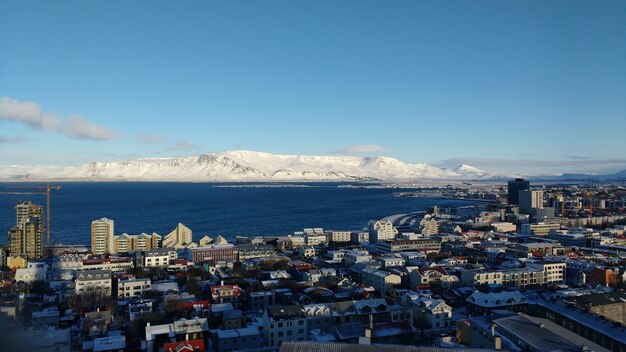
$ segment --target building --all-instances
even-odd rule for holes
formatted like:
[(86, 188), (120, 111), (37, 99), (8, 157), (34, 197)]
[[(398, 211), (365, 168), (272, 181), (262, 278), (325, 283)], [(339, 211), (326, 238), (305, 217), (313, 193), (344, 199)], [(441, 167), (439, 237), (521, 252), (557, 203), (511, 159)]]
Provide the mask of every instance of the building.
[(127, 297), (140, 297), (146, 292), (151, 290), (151, 280), (148, 278), (142, 278), (138, 279), (135, 278), (131, 279), (118, 279), (118, 298)]
[(607, 293), (599, 293), (568, 297), (563, 299), (567, 304), (600, 316), (623, 325), (626, 326), (626, 292), (620, 291)]
[(540, 270), (545, 273), (545, 285), (560, 285), (566, 283), (566, 263), (562, 262), (556, 262), (534, 261), (527, 261), (526, 267)]
[(441, 267), (434, 267), (430, 268), (416, 268), (409, 272), (410, 288), (414, 289), (418, 286), (429, 286), (433, 288), (447, 288), (453, 282), (445, 269)]
[(30, 284), (36, 281), (46, 281), (47, 269), (47, 265), (43, 262), (28, 262), (27, 267), (23, 268), (16, 269), (15, 276), (15, 282), (22, 282)]
[[(167, 248), (162, 249), (155, 249), (149, 250), (144, 253), (143, 259), (144, 263), (144, 267), (167, 267), (169, 263), (169, 260), (173, 259), (177, 259), (177, 252)], [(171, 257), (173, 252), (174, 258)]]
[(437, 237), (427, 237), (423, 238), (410, 240), (390, 240), (379, 242), (377, 243), (377, 247), (380, 252), (387, 253), (393, 253), (413, 251), (434, 252), (439, 252), (441, 248), (441, 239)]
[(105, 254), (116, 253), (114, 246), (114, 221), (106, 218), (102, 218), (97, 220), (92, 221), (91, 226), (91, 250), (92, 254), (97, 255), (101, 255)]
[(239, 255), (238, 248), (231, 244), (226, 244), (222, 245), (213, 245), (202, 247), (188, 248), (186, 251), (187, 260), (191, 261), (195, 263), (199, 263), (209, 261), (238, 261)]
[(517, 231), (517, 227), (515, 224), (508, 222), (492, 222), (491, 225), (497, 233), (504, 233), (515, 232)]
[(436, 299), (429, 297), (421, 297), (420, 299), (413, 301), (414, 312), (413, 314), (418, 326), (433, 328), (446, 328), (451, 326), (452, 312), (452, 308), (441, 299)]
[(568, 331), (546, 319), (538, 318), (520, 313), (516, 315), (495, 319), (493, 321), (494, 329), (494, 333), (502, 336), (504, 341), (508, 344), (514, 343), (516, 346), (509, 346), (509, 350), (515, 350), (539, 352), (551, 352), (555, 351), (570, 352), (588, 351), (607, 352), (607, 350), (582, 337)]
[(496, 270), (474, 269), (470, 270), (464, 269), (461, 272), (461, 281), (463, 285), (467, 286), (496, 285), (500, 285), (508, 287), (516, 287), (523, 288), (529, 286), (544, 286), (546, 283), (546, 275), (543, 270), (532, 268), (516, 268), (518, 269), (502, 270)]
[(557, 255), (563, 251), (564, 249), (560, 244), (544, 242), (532, 242), (530, 243), (516, 243), (510, 246), (507, 251), (514, 255), (515, 257), (520, 258), (529, 258), (533, 256), (538, 254), (542, 256), (550, 256)]
[(559, 223), (546, 223), (540, 222), (538, 223), (526, 223), (520, 225), (520, 232), (527, 235), (546, 236), (553, 230), (560, 230), (561, 227)]
[(327, 242), (333, 244), (342, 244), (349, 243), (351, 240), (351, 236), (352, 232), (350, 231), (328, 231), (325, 233), (327, 237)]
[(603, 319), (598, 315), (585, 309), (578, 308), (575, 304), (569, 303), (563, 300), (555, 300), (553, 301), (541, 301), (537, 302), (537, 309), (533, 313), (554, 323), (578, 335), (582, 336), (607, 349), (614, 352), (626, 352), (626, 326), (607, 319)]
[(420, 220), (418, 230), (419, 233), (424, 236), (430, 236), (435, 235), (440, 232), (439, 231), (439, 222), (434, 218), (430, 215), (426, 215), (425, 217)]
[(202, 318), (194, 317), (190, 319), (181, 318), (170, 324), (154, 325), (147, 323), (145, 330), (145, 349), (147, 352), (162, 351), (169, 351), (164, 349), (165, 343), (180, 342), (175, 345), (177, 346), (182, 342), (189, 343), (193, 340), (197, 340), (206, 341), (209, 335), (208, 318)]
[(346, 252), (344, 256), (344, 261), (346, 265), (347, 266), (351, 266), (358, 263), (367, 263), (371, 262), (372, 258), (372, 257), (367, 250), (351, 250), (347, 252)]
[(107, 258), (100, 258), (84, 259), (83, 261), (82, 268), (85, 270), (108, 270), (114, 272), (125, 272), (133, 268), (132, 258), (128, 257), (109, 257)]
[(537, 190), (521, 190), (519, 193), (519, 212), (523, 214), (531, 215), (533, 210), (537, 208), (543, 208), (543, 191)]
[(283, 341), (302, 341), (307, 340), (308, 335), (307, 322), (307, 315), (302, 305), (290, 305), (288, 306), (270, 307), (265, 310), (263, 317), (263, 342), (266, 346), (275, 347), (280, 346)]
[(372, 286), (382, 294), (386, 294), (391, 290), (393, 286), (401, 284), (401, 278), (399, 275), (393, 274), (389, 272), (380, 270), (373, 268), (364, 268), (361, 274), (361, 279), (363, 284)]
[(375, 221), (373, 220), (368, 223), (369, 241), (372, 242), (376, 242), (394, 239), (397, 235), (398, 231), (393, 225), (390, 221)]
[(267, 258), (276, 255), (276, 249), (273, 245), (257, 244), (244, 244), (242, 245), (237, 245), (238, 252), (239, 256), (239, 261), (258, 258)]
[(508, 204), (512, 204), (519, 205), (519, 192), (530, 189), (530, 182), (526, 181), (522, 178), (517, 178), (513, 181), (508, 181)]
[(230, 303), (234, 303), (238, 302), (241, 298), (242, 291), (238, 285), (224, 285), (220, 286), (211, 286), (210, 290), (211, 294), (211, 300), (213, 304)]
[(152, 233), (151, 235), (144, 233), (137, 235), (130, 235), (125, 233), (118, 236), (113, 236), (113, 240), (114, 252), (119, 254), (124, 253), (128, 253), (134, 251), (146, 251), (160, 248), (161, 236), (156, 233)]
[(474, 291), (466, 300), (468, 316), (477, 315), (488, 315), (493, 313), (498, 310), (508, 310), (516, 312), (526, 312), (529, 303), (525, 296), (520, 291), (508, 291), (483, 293), (479, 291)]
[(215, 333), (214, 338), (214, 347), (217, 352), (222, 352), (254, 350), (260, 348), (263, 341), (260, 330), (254, 326), (245, 328), (226, 330), (220, 330)]
[(163, 241), (163, 247), (178, 248), (187, 247), (193, 242), (192, 237), (192, 230), (187, 227), (183, 224), (179, 223), (176, 228), (166, 235)]
[(107, 296), (111, 294), (111, 270), (82, 270), (77, 272), (75, 286), (75, 291), (77, 294), (94, 293)]
[(44, 226), (41, 206), (33, 204), (29, 201), (17, 203), (15, 208), (16, 212), (16, 225), (9, 230), (9, 254), (12, 256), (21, 256), (27, 259), (39, 259), (43, 258), (43, 238)]

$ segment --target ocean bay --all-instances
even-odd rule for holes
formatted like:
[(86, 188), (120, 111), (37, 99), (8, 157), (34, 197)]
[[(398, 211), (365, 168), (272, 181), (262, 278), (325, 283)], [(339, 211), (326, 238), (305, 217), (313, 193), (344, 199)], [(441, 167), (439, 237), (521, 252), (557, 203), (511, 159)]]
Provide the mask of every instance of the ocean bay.
[[(365, 227), (370, 219), (378, 219), (390, 215), (425, 210), (431, 205), (448, 206), (460, 206), (473, 205), (471, 201), (434, 198), (406, 198), (392, 197), (391, 193), (411, 190), (402, 188), (372, 187), (372, 184), (356, 184), (352, 187), (342, 183), (297, 183), (279, 184), (257, 183), (201, 183), (149, 182), (65, 182), (60, 191), (53, 191), (51, 197), (51, 237), (53, 243), (90, 245), (90, 222), (103, 217), (115, 220), (115, 234), (127, 233), (132, 234), (156, 232), (164, 236), (180, 222), (192, 229), (196, 240), (206, 234), (213, 236), (222, 235), (230, 240), (237, 235), (247, 236), (258, 235), (287, 235), (307, 227), (321, 227), (331, 230), (357, 230)], [(15, 222), (14, 206), (18, 201), (29, 200), (45, 206), (45, 195), (25, 194), (32, 190), (25, 188), (15, 188), (33, 184), (21, 183), (0, 183), (0, 232), (0, 243), (7, 243), (7, 233)]]

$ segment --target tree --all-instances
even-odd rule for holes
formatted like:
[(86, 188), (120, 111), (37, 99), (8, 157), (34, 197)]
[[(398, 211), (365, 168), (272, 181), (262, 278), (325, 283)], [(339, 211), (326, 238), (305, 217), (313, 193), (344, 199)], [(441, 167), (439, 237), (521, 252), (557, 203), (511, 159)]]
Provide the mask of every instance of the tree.
[(198, 280), (194, 277), (190, 277), (187, 281), (186, 291), (191, 294), (195, 295), (199, 295), (201, 292), (200, 285), (199, 287)]

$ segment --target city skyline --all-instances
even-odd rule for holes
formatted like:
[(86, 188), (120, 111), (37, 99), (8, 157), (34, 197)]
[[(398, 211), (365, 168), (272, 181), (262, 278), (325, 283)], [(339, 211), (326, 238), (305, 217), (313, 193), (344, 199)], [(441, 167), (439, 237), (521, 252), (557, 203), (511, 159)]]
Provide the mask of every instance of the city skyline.
[(528, 174), (576, 172), (606, 174), (626, 169), (625, 140), (620, 132), (626, 130), (626, 57), (623, 2), (608, 2), (600, 6), (585, 2), (471, 2), (426, 3), (326, 2), (297, 4), (286, 2), (233, 4), (192, 2), (185, 7), (164, 3), (138, 2), (121, 6), (93, 2), (25, 3), (8, 1), (0, 6), (0, 167), (17, 164), (75, 166), (88, 162), (191, 155), (242, 149), (281, 154), (331, 155), (384, 155), (411, 163), (425, 162), (442, 168), (467, 164), (487, 170)]

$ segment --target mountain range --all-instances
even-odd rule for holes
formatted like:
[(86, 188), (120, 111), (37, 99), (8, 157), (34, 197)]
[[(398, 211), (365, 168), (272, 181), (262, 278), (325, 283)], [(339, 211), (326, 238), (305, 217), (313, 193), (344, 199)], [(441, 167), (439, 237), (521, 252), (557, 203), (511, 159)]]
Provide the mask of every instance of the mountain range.
[[(207, 153), (194, 156), (159, 158), (140, 158), (131, 160), (107, 162), (93, 162), (74, 167), (38, 166), (0, 166), (0, 180), (25, 181), (128, 181), (223, 182), (288, 182), (311, 181), (329, 182), (356, 181), (384, 181), (407, 182), (436, 180), (479, 181), (500, 181), (522, 176), (516, 174), (487, 171), (465, 164), (450, 168), (440, 168), (424, 163), (407, 163), (388, 157), (281, 155), (252, 151), (228, 151), (219, 153)], [(626, 170), (608, 175), (571, 174), (534, 176), (526, 175), (531, 181), (626, 181)]]
[(124, 161), (104, 162), (92, 162), (76, 167), (49, 167), (45, 166), (31, 167), (14, 166), (0, 167), (0, 179), (11, 180), (103, 181), (108, 180), (133, 181), (199, 181), (234, 182), (315, 181), (407, 181), (430, 180), (478, 180), (515, 177), (511, 175), (489, 172), (467, 165), (460, 165), (454, 168), (440, 168), (424, 163), (407, 163), (388, 157), (280, 155), (251, 151), (229, 151), (220, 153), (210, 153), (194, 156), (163, 158), (142, 158)]

